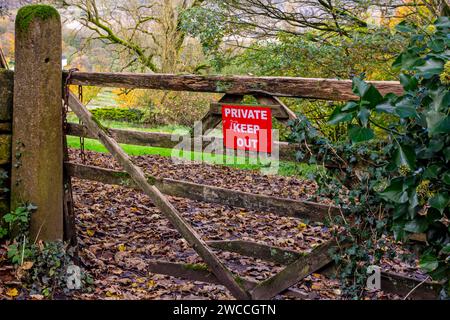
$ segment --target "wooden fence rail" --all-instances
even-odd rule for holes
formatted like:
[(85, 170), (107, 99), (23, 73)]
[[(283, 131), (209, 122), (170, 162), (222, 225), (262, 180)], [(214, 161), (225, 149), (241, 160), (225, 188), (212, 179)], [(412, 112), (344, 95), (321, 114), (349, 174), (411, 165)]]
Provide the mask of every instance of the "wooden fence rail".
[[(223, 188), (164, 178), (152, 181), (162, 192), (168, 195), (186, 198), (194, 200), (220, 204), (248, 209), (263, 212), (270, 212), (279, 215), (299, 218), (322, 222), (332, 216), (339, 214), (339, 208), (332, 206), (306, 201), (302, 201), (249, 193)], [(125, 172), (71, 163), (65, 163), (68, 175), (79, 178), (109, 184), (118, 185), (131, 188), (137, 188), (129, 175)]]
[[(173, 148), (180, 143), (183, 136), (179, 135), (179, 136), (168, 133), (150, 132), (146, 132), (118, 129), (108, 129), (108, 131), (113, 138), (119, 143), (135, 145), (168, 148)], [(230, 153), (234, 154), (235, 150), (230, 150), (223, 147), (223, 137), (201, 136), (199, 137), (192, 138), (191, 143), (191, 150), (200, 152), (213, 143), (216, 146), (222, 146), (222, 148), (218, 148), (215, 150), (221, 151), (225, 155)], [(286, 161), (295, 161), (295, 153), (297, 146), (286, 142), (274, 142), (273, 150), (278, 149), (279, 151), (279, 159)], [(98, 138), (91, 134), (84, 125), (72, 123), (68, 123), (67, 128), (67, 134), (70, 135), (94, 139)], [(247, 157), (257, 157), (257, 153), (253, 152), (242, 152), (238, 154)], [(196, 145), (202, 146), (202, 150), (195, 150)], [(190, 137), (188, 134), (186, 137)]]
[[(263, 159), (261, 155), (256, 152), (252, 152), (240, 150), (234, 150), (223, 147), (223, 137), (206, 136), (194, 137), (178, 135), (173, 135), (169, 133), (151, 132), (145, 132), (132, 130), (116, 129), (108, 128), (109, 134), (118, 142), (123, 144), (167, 148), (174, 148), (181, 142), (183, 138), (191, 138), (190, 150), (197, 152), (206, 152), (207, 149), (211, 150), (211, 146), (215, 146), (214, 151), (216, 156), (220, 154), (234, 156), (234, 155), (248, 158)], [(300, 149), (300, 145), (286, 142), (274, 141), (272, 151), (278, 150), (278, 159), (284, 161), (294, 161), (308, 163), (310, 157), (306, 156), (300, 160), (296, 160), (296, 151)], [(96, 139), (99, 139), (90, 133), (84, 125), (73, 123), (67, 123), (67, 135)], [(319, 164), (327, 168), (337, 168), (342, 166), (342, 162), (327, 160), (320, 164), (321, 159), (318, 158)]]
[[(71, 77), (69, 83), (79, 85), (141, 89), (154, 89), (178, 91), (186, 91), (220, 93), (240, 95), (247, 95), (260, 94), (274, 96), (319, 99), (337, 101), (344, 101), (356, 98), (351, 89), (352, 85), (351, 80), (345, 80), (314, 78), (284, 77), (261, 77), (239, 76), (211, 76), (191, 75), (157, 74), (115, 73), (83, 72), (74, 72)], [(403, 89), (399, 82), (391, 81), (371, 81), (383, 94), (391, 93), (401, 94)], [(63, 74), (67, 76), (67, 70)]]
[[(309, 255), (304, 253), (250, 241), (234, 240), (216, 240), (206, 242), (209, 246), (218, 250), (226, 251), (241, 254), (241, 255), (272, 262), (283, 265), (290, 265), (301, 257)], [(384, 292), (404, 296), (411, 292), (410, 299), (436, 299), (442, 287), (442, 283), (430, 280), (424, 281), (404, 275), (399, 274), (391, 271), (381, 270), (381, 287)], [(336, 274), (336, 267), (332, 264), (332, 260), (328, 257), (329, 264), (317, 272), (327, 276)], [(323, 255), (321, 257), (325, 262), (327, 258)]]

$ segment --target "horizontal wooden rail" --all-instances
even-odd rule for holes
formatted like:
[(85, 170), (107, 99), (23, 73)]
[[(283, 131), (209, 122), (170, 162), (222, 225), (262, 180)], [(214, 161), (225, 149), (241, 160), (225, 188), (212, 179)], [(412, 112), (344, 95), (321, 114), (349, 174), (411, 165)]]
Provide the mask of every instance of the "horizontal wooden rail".
[[(215, 203), (253, 210), (261, 212), (268, 212), (283, 216), (288, 216), (322, 222), (331, 216), (339, 214), (339, 208), (307, 201), (301, 201), (263, 195), (253, 194), (245, 192), (181, 181), (174, 180), (165, 178), (154, 181), (154, 185), (164, 193), (168, 195), (186, 198), (194, 200)], [(132, 188), (137, 188), (126, 172), (117, 171), (98, 167), (82, 165), (73, 163), (65, 163), (68, 174), (71, 176), (83, 179)]]
[[(206, 242), (211, 247), (219, 250), (237, 253), (246, 256), (267, 261), (278, 263), (282, 265), (289, 265), (297, 259), (303, 256), (307, 256), (307, 254), (300, 252), (249, 241), (237, 240), (215, 240)], [(423, 281), (417, 279), (389, 271), (381, 271), (381, 287), (384, 292), (391, 293), (404, 296)], [(426, 281), (410, 294), (410, 299), (436, 299), (443, 284), (433, 281)], [(336, 267), (332, 264), (317, 272), (326, 275), (332, 275), (336, 273)]]
[(309, 254), (301, 256), (293, 262), (287, 265), (282, 271), (258, 284), (255, 288), (250, 291), (253, 300), (267, 300), (275, 297), (278, 293), (283, 291), (294, 285), (305, 278), (305, 277), (329, 264), (332, 260), (328, 252), (332, 248), (336, 246), (336, 243), (332, 240), (331, 240), (313, 249)]
[(303, 254), (296, 251), (258, 243), (249, 241), (239, 240), (212, 240), (207, 242), (207, 244), (214, 249), (237, 253), (242, 255), (251, 257), (284, 265), (290, 264), (302, 256)]
[[(173, 148), (181, 143), (182, 136), (177, 136), (181, 139), (178, 140), (176, 135), (173, 135), (169, 133), (145, 132), (119, 129), (108, 129), (108, 131), (113, 138), (119, 143), (135, 145), (169, 148)], [(278, 148), (279, 152), (279, 159), (287, 161), (295, 161), (295, 155), (296, 145), (285, 142), (274, 142), (274, 148), (272, 149)], [(200, 150), (194, 150), (195, 145), (202, 146), (202, 150), (213, 143), (218, 146), (223, 146), (223, 139), (219, 137), (201, 136), (191, 140), (191, 151), (202, 151)], [(66, 135), (78, 136), (88, 138), (97, 139), (97, 137), (89, 133), (87, 129), (82, 125), (68, 122)], [(247, 156), (256, 157), (257, 153), (247, 152), (242, 152), (242, 156)], [(222, 149), (223, 155), (230, 151), (233, 152), (235, 151), (223, 148)]]
[[(222, 285), (215, 275), (207, 269), (207, 265), (201, 265), (169, 262), (150, 260), (151, 261), (146, 260), (147, 266), (147, 271), (157, 274), (161, 274), (181, 278), (192, 281), (197, 281), (215, 284)], [(308, 295), (298, 290), (290, 288), (281, 293), (288, 296), (300, 299), (307, 299)], [(252, 290), (258, 283), (254, 281), (243, 278), (239, 278), (245, 290)]]
[[(215, 75), (211, 76), (191, 75), (158, 74), (118, 73), (74, 72), (70, 80), (70, 84), (109, 87), (152, 89), (219, 93), (236, 94), (260, 94), (276, 96), (293, 97), (342, 101), (350, 100), (356, 98), (351, 89), (352, 85), (351, 80), (345, 80), (314, 78), (284, 77), (227, 76), (221, 76)], [(372, 83), (379, 89), (382, 94), (392, 93), (401, 94), (403, 90), (399, 82), (389, 81), (373, 81)], [(68, 73), (64, 70), (65, 78)]]

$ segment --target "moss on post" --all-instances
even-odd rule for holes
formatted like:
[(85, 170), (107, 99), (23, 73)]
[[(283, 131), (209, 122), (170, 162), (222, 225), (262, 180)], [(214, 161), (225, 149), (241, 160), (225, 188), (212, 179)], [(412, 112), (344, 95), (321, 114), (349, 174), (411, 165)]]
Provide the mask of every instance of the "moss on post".
[(23, 32), (28, 30), (31, 22), (35, 19), (39, 19), (43, 21), (53, 18), (60, 19), (59, 13), (54, 7), (47, 5), (35, 4), (37, 5), (31, 5), (25, 6), (19, 9), (16, 16), (15, 25), (16, 31)]

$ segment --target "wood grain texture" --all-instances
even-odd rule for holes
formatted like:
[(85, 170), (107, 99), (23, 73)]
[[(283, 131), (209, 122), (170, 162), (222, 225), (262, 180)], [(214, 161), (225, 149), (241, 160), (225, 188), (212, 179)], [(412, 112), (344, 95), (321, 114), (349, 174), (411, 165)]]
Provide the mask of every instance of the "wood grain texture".
[(214, 240), (212, 241), (207, 241), (207, 244), (211, 247), (220, 250), (231, 252), (238, 253), (242, 255), (276, 263), (284, 265), (290, 264), (299, 258), (304, 254), (291, 250), (284, 249), (273, 246), (258, 243), (250, 241), (238, 240)]
[[(70, 84), (85, 85), (108, 87), (154, 89), (181, 91), (210, 92), (234, 94), (240, 95), (251, 94), (259, 94), (277, 96), (306, 98), (339, 101), (351, 100), (356, 98), (351, 89), (351, 80), (344, 80), (313, 78), (283, 77), (225, 76), (178, 75), (172, 74), (152, 74), (118, 73), (80, 72), (75, 72), (72, 76)], [(391, 92), (400, 94), (404, 91), (399, 82), (389, 81), (372, 81), (383, 95)], [(67, 70), (63, 73), (67, 76)]]
[[(158, 261), (146, 261), (148, 271), (153, 273), (162, 274), (194, 281), (198, 281), (215, 284), (221, 284), (215, 275), (208, 270), (204, 270), (198, 265), (192, 265), (188, 264)], [(297, 299), (307, 299), (308, 295), (307, 294), (294, 289), (287, 289), (281, 293)], [(246, 290), (250, 290), (256, 286), (257, 282), (243, 278), (239, 278), (242, 285)]]
[(307, 255), (302, 256), (287, 266), (281, 271), (272, 277), (260, 283), (251, 291), (252, 299), (259, 300), (265, 300), (270, 299), (298, 282), (310, 274), (330, 263), (332, 260), (329, 255), (328, 251), (337, 244), (333, 241), (330, 241), (313, 249), (313, 251)]
[(280, 119), (296, 119), (297, 117), (294, 112), (287, 107), (279, 98), (273, 96), (265, 95), (257, 94), (259, 95), (255, 95), (255, 97), (259, 103), (264, 104), (273, 104), (279, 106), (278, 111), (279, 109), (283, 115), (284, 113), (284, 117), (281, 116), (277, 118)]

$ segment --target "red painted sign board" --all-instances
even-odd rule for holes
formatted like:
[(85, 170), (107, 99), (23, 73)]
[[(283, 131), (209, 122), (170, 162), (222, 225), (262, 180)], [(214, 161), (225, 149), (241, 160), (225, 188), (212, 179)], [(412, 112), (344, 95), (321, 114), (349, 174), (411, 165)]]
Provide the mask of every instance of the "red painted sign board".
[(264, 152), (271, 153), (272, 147), (272, 130), (271, 109), (267, 107), (239, 105), (222, 105), (222, 112), (223, 134), (224, 144), (226, 148), (237, 149), (249, 151)]

